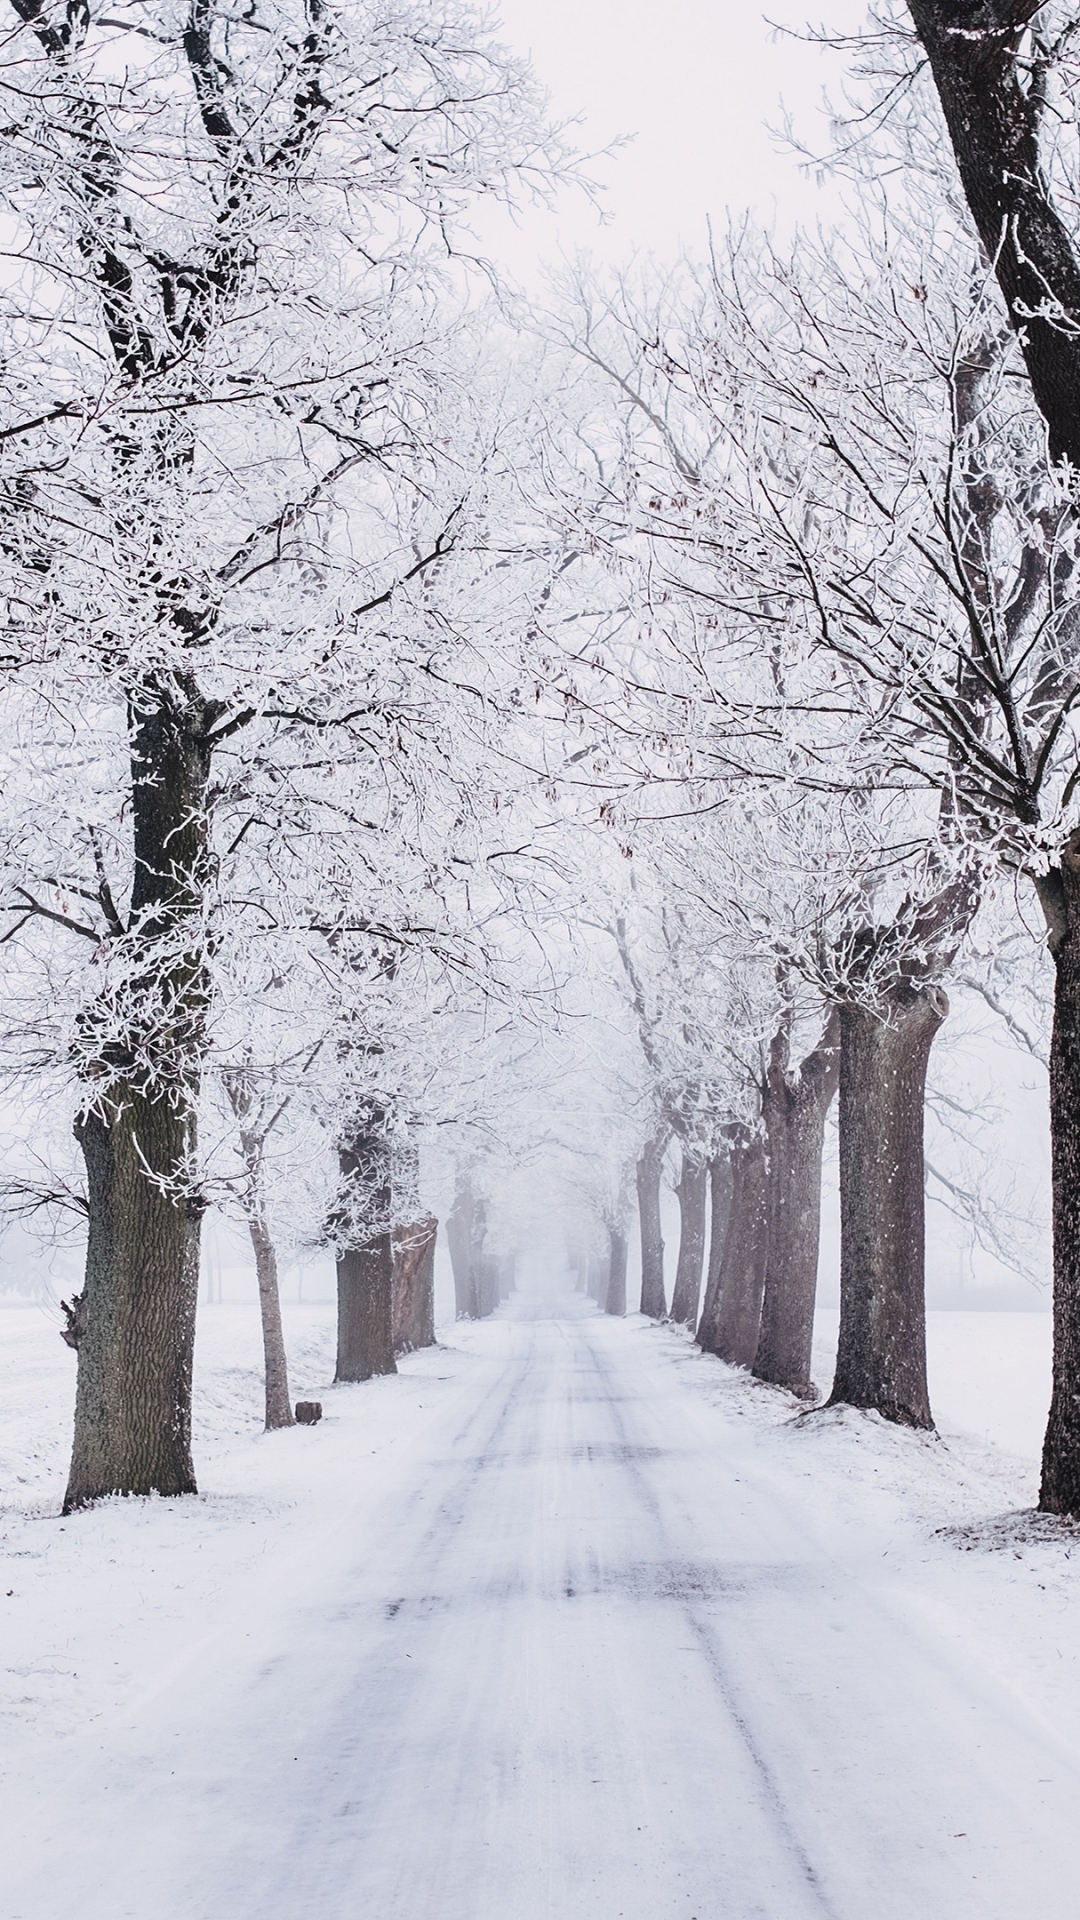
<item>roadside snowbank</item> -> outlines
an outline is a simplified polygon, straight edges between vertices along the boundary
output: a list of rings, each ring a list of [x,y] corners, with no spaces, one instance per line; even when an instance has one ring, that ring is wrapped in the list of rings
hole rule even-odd
[[[743,1890],[706,1901],[702,1881],[679,1864],[715,1791],[701,1756],[743,1737],[766,1757],[787,1825],[835,1893],[809,1898],[805,1912],[881,1920],[1072,1919],[1053,1848],[1072,1849],[1067,1808],[1080,1790],[1080,1534],[1032,1517],[1048,1329],[1044,1316],[932,1315],[930,1352],[942,1438],[912,1434],[852,1411],[811,1413],[646,1321],[609,1322],[580,1300],[517,1302],[492,1323],[443,1329],[444,1345],[407,1359],[398,1378],[332,1390],[333,1309],[286,1308],[294,1393],[325,1400],[321,1426],[262,1435],[257,1307],[213,1307],[201,1315],[196,1377],[198,1499],[113,1501],[60,1521],[75,1366],[48,1316],[33,1307],[0,1306],[0,1785],[8,1847],[0,1865],[2,1920],[286,1920],[304,1886],[274,1879],[275,1833],[296,1830],[297,1876],[333,1853],[341,1875],[310,1910],[327,1920],[365,1909],[386,1920],[530,1920],[573,1909],[576,1919],[798,1920],[803,1895],[758,1905],[752,1861]],[[613,1834],[641,1835],[626,1790],[641,1763],[639,1719],[663,1743],[674,1819],[619,1868]],[[703,1705],[713,1667],[692,1665],[715,1636],[744,1706]],[[409,1878],[417,1783],[453,1832],[425,1831]],[[577,1890],[556,1819],[532,1803],[549,1786],[572,1830]],[[618,1666],[613,1631],[655,1668],[647,1685]],[[442,1897],[439,1861],[451,1849],[461,1888]],[[674,1557],[649,1559],[648,1528]],[[338,1803],[355,1828],[326,1825]],[[969,1842],[971,1873],[948,1853]],[[384,1637],[404,1604],[394,1653]],[[956,1430],[966,1408],[982,1432]]]

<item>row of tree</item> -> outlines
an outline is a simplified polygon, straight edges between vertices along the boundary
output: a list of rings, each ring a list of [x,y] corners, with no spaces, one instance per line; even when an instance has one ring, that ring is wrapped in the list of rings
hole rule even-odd
[[[927,1427],[924,1321],[924,1112],[930,1056],[957,968],[1019,1034],[1034,967],[1013,966],[1012,902],[1026,880],[1043,906],[1057,981],[1051,1063],[1055,1257],[1055,1383],[1041,1498],[1049,1511],[1080,1511],[1080,1050],[1077,509],[1072,416],[1080,277],[1064,206],[1075,165],[1070,10],[959,0],[886,13],[860,48],[862,101],[838,144],[854,207],[843,237],[777,243],[745,226],[703,266],[609,283],[576,271],[546,315],[482,304],[460,224],[477,197],[544,190],[572,165],[527,76],[464,7],[193,0],[186,12],[16,0],[2,61],[10,117],[0,174],[14,266],[1,303],[0,570],[4,600],[0,830],[7,1087],[21,1108],[6,1186],[12,1208],[67,1205],[86,1223],[86,1285],[67,1310],[79,1384],[68,1509],[109,1493],[193,1489],[189,1408],[201,1217],[209,1204],[234,1207],[249,1225],[263,1306],[269,1423],[290,1415],[274,1241],[328,1243],[339,1264],[338,1379],[365,1379],[431,1336],[432,1199],[447,1220],[459,1314],[490,1312],[548,1195],[609,1237],[605,1304],[623,1310],[630,1196],[640,1210],[643,1311],[666,1313],[659,1184],[674,1141],[682,1233],[669,1312],[710,1350],[800,1394],[808,1392],[825,1115],[839,1095],[842,1333],[833,1398]],[[43,1112],[72,1121],[86,1176],[78,1182]],[[938,93],[964,192],[943,158]]]

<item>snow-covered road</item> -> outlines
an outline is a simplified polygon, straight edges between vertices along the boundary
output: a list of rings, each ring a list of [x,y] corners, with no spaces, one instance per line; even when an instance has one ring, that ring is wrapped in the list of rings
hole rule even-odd
[[[947,1520],[987,1506],[988,1486],[940,1445],[848,1415],[792,1424],[786,1405],[642,1321],[611,1322],[580,1299],[524,1295],[498,1321],[452,1334],[457,1350],[416,1356],[405,1379],[327,1395],[328,1419],[314,1433],[274,1436],[261,1457],[299,1461],[315,1493],[282,1506],[242,1490],[197,1503],[114,1503],[67,1525],[57,1547],[85,1567],[86,1661],[106,1661],[109,1594],[120,1641],[130,1614],[136,1650],[115,1689],[87,1696],[90,1716],[52,1736],[48,1775],[35,1763],[32,1728],[3,1784],[11,1837],[0,1860],[1,1920],[611,1920],[1075,1920],[1075,1824],[1080,1795],[1079,1591],[1063,1544],[967,1552],[910,1509],[913,1476]],[[206,1593],[155,1608],[153,1581],[201,1552],[213,1577]]]

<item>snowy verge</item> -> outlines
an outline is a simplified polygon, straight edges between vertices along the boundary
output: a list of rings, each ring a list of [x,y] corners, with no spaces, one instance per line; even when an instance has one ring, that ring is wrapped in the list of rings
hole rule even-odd
[[[333,1389],[333,1307],[292,1305],[285,1310],[294,1396],[322,1398],[326,1411],[320,1427],[263,1434],[257,1314],[253,1306],[213,1307],[201,1317],[196,1366],[196,1454],[201,1492],[192,1500],[113,1500],[66,1522],[59,1516],[69,1447],[75,1364],[48,1314],[34,1305],[0,1308],[0,1617],[3,1621],[0,1716],[7,1735],[5,1772],[17,1771],[22,1738],[72,1732],[101,1716],[132,1713],[187,1670],[204,1670],[250,1615],[251,1631],[310,1583],[312,1563],[330,1565],[341,1534],[364,1524],[429,1425],[456,1395],[468,1399],[471,1371],[498,1336],[493,1326],[443,1328],[439,1347],[406,1358],[397,1378]],[[977,1549],[1005,1570],[1018,1601],[1034,1588],[1072,1609],[1080,1576],[1080,1545],[1074,1528],[1033,1516],[1037,1465],[964,1432],[917,1435],[851,1410],[806,1413],[801,1404],[700,1353],[680,1332],[632,1317],[611,1335],[644,1342],[704,1409],[722,1413],[725,1449],[745,1447],[748,1471],[767,1480],[813,1519],[823,1557],[850,1550],[853,1528],[868,1554],[896,1556],[917,1569],[918,1605],[945,1604],[949,1561]]]

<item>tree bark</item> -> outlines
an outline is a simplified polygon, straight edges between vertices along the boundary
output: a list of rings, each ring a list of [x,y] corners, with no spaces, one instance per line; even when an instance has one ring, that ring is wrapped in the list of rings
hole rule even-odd
[[[1080,1516],[1080,834],[1072,835],[1059,866],[1038,887],[1050,927],[1050,944],[1055,966],[1055,1004],[1050,1060],[1050,1089],[1054,1262],[1054,1310],[1052,1399],[1044,1442],[1039,1506],[1043,1512]]]
[[[731,1209],[722,1262],[715,1334],[710,1350],[731,1364],[750,1368],[755,1356],[759,1334],[767,1252],[767,1165],[764,1139],[756,1132],[734,1155]]]
[[[910,12],[933,73],[968,205],[1001,289],[1025,360],[1035,400],[1048,425],[1051,456],[1080,469],[1080,269],[1070,231],[1051,201],[1039,149],[1040,91],[1032,78],[1030,58],[1020,57],[1021,43],[1041,0],[909,0]]]
[[[820,1235],[822,1158],[826,1115],[838,1085],[840,1061],[840,1014],[833,1009],[818,1047],[803,1061],[797,1080],[789,1077],[787,1037],[778,1033],[771,1048],[764,1108],[768,1162],[767,1204],[768,1208],[767,1257],[761,1326],[753,1369],[756,1377],[808,1398],[814,1398],[810,1372]]]
[[[396,1372],[393,1341],[393,1244],[391,1228],[391,1157],[383,1110],[373,1106],[349,1146],[338,1151],[345,1192],[353,1197],[356,1210],[355,1243],[342,1247],[337,1260],[338,1325],[336,1382],[353,1382]]]
[[[703,1304],[696,1337],[703,1346],[702,1329],[710,1330],[710,1338],[714,1340],[717,1324],[724,1249],[731,1211],[733,1179],[733,1157],[731,1149],[726,1148],[713,1156],[709,1163],[710,1225],[709,1255]]]
[[[248,1228],[256,1262],[264,1356],[265,1406],[265,1427],[267,1431],[288,1427],[294,1424],[282,1323],[276,1253],[266,1220],[259,1208],[249,1213]]]
[[[191,1451],[191,1387],[199,1261],[200,1209],[188,1201],[162,1192],[147,1175],[147,1168],[172,1174],[187,1161],[195,1122],[162,1097],[150,1101],[131,1091],[105,1117],[92,1110],[76,1124],[88,1177],[89,1228],[84,1291],[77,1301],[71,1341],[79,1355],[74,1444],[64,1504],[66,1514],[110,1493],[179,1495],[197,1491]]]
[[[670,1315],[672,1322],[692,1328],[697,1325],[705,1247],[708,1170],[704,1160],[691,1155],[683,1146],[680,1178],[676,1189],[680,1208],[680,1240]]]
[[[394,1228],[393,1318],[392,1335],[395,1355],[435,1344],[434,1317],[434,1260],[438,1223],[434,1216],[426,1215],[412,1224]]]
[[[1047,107],[1023,36],[1039,10],[1038,0],[990,0],[975,14],[969,0],[909,0],[913,22],[930,62],[969,207],[995,270],[1027,367],[1034,398],[1047,424],[1050,456],[1080,471],[1080,260],[1073,221],[1062,218],[1054,204],[1040,153],[1040,121]],[[1040,1505],[1045,1512],[1080,1513],[1080,1039],[1080,994],[1077,987],[1077,837],[1073,835],[1062,850],[1060,865],[1035,883],[1047,918],[1057,977],[1050,1073],[1054,1235],[1054,1356],[1051,1410],[1044,1445]]]
[[[604,1302],[605,1311],[609,1314],[621,1316],[626,1313],[626,1283],[628,1250],[626,1233],[622,1228],[608,1226],[609,1248],[608,1274]]]
[[[949,1008],[943,989],[933,986],[900,988],[892,995],[886,1016],[852,1002],[841,1007],[840,1128],[841,1245],[841,1307],[839,1349],[830,1405],[846,1404],[873,1409],[889,1420],[923,1429],[933,1428],[926,1376],[925,1325],[925,1218],[923,1132],[926,1071],[932,1042]]]
[[[759,1135],[741,1127],[735,1133],[730,1153],[730,1196],[719,1271],[700,1320],[697,1338],[702,1348],[734,1364],[749,1366],[754,1358],[758,1336],[767,1249],[766,1166],[764,1143]]]
[[[641,1313],[656,1320],[664,1319],[666,1311],[661,1205],[661,1181],[667,1134],[666,1130],[655,1135],[647,1142],[637,1163],[636,1174],[641,1256]]]
[[[196,1141],[195,1108],[208,998],[202,922],[209,867],[206,795],[209,767],[206,706],[189,686],[168,689],[142,688],[130,711],[133,872],[127,939],[134,945],[135,969],[125,983],[123,1004],[87,1007],[81,1026],[95,1102],[76,1127],[87,1169],[89,1220],[85,1284],[73,1339],[79,1359],[75,1427],[65,1512],[112,1493],[180,1493],[196,1491],[190,1444],[191,1390],[202,1203],[188,1192]]]

